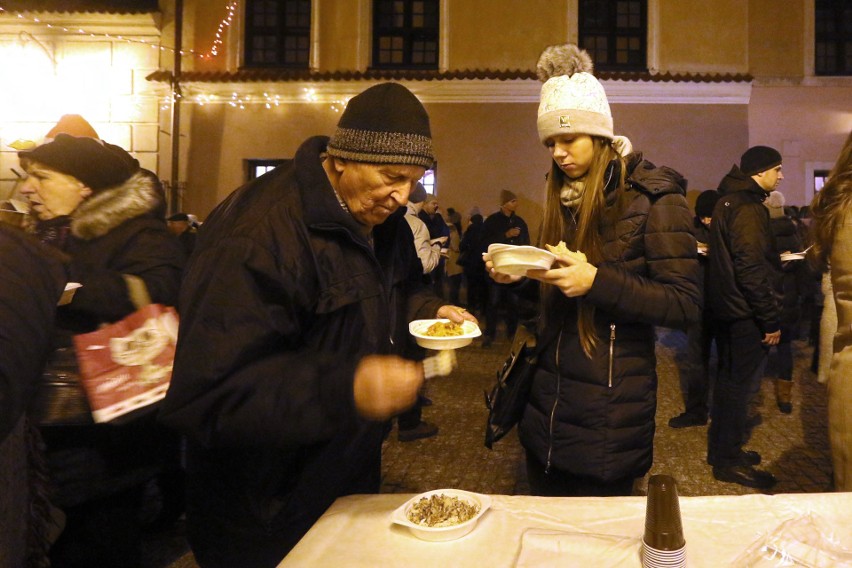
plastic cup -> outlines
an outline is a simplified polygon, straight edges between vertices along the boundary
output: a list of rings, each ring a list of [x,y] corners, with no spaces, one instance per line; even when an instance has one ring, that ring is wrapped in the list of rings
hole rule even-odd
[[[649,478],[646,510],[644,542],[647,547],[655,551],[681,551],[685,545],[676,482],[673,477],[666,475],[654,475]]]

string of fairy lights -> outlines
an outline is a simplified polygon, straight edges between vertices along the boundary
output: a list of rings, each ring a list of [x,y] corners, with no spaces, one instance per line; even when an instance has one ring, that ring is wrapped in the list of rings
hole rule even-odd
[[[259,106],[269,110],[283,105],[287,102],[292,102],[291,98],[283,99],[282,95],[265,92],[259,95],[243,94],[232,92],[229,96],[225,95],[207,94],[198,93],[187,96],[178,96],[182,101],[202,106],[220,104],[225,104],[240,110],[244,110],[250,106]],[[307,87],[302,89],[301,100],[305,102],[325,103],[329,104],[331,110],[336,113],[342,113],[351,97],[340,98],[330,101],[323,101],[315,89]],[[175,95],[170,95],[164,98],[160,108],[166,111],[175,101]]]
[[[25,12],[11,11],[0,5],[0,15],[10,15],[29,24],[39,25],[51,30],[59,30],[63,32],[87,36],[94,38],[102,38],[129,43],[146,45],[152,48],[173,53],[179,52],[180,56],[192,56],[205,60],[209,60],[219,55],[220,50],[223,46],[226,30],[231,25],[239,5],[238,0],[231,0],[225,7],[226,13],[218,25],[211,47],[206,51],[198,51],[190,49],[177,50],[172,47],[160,45],[158,41],[151,41],[102,32],[96,32],[79,27],[72,27],[48,21]]]

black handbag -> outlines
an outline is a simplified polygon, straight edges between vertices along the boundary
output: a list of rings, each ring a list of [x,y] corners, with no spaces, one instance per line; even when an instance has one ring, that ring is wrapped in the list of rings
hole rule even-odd
[[[490,392],[485,393],[486,406],[489,411],[485,435],[485,446],[492,450],[493,443],[504,437],[521,420],[529,395],[538,354],[535,335],[524,327],[520,325],[513,339],[510,354],[497,374],[497,382]]]

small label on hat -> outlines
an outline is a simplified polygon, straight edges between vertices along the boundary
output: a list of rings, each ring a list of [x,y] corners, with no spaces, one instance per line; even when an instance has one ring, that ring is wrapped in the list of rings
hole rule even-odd
[[[559,124],[560,128],[570,128],[571,126],[570,120],[570,116],[568,115],[560,115],[559,118]]]

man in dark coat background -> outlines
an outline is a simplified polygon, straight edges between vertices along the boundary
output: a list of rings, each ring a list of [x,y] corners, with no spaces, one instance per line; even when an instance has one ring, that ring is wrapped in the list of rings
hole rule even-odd
[[[424,283],[410,228],[403,216],[410,191],[434,160],[428,116],[422,104],[402,85],[382,82],[350,100],[331,139],[316,136],[302,143],[291,166],[278,168],[238,189],[213,211],[202,226],[181,292],[181,323],[173,379],[162,410],[162,420],[187,435],[187,520],[189,541],[200,566],[276,566],[335,499],[348,494],[379,491],[381,447],[389,419],[412,406],[423,381],[422,354],[407,332],[409,320],[445,317],[457,322],[476,319],[460,308],[445,305]]]
[[[38,386],[41,373],[50,349],[57,302],[67,279],[66,272],[58,255],[22,231],[0,222],[0,353],[0,568],[42,565],[47,559],[47,519],[34,516],[39,512],[45,513],[46,501],[34,506],[35,499],[44,498],[30,482],[38,477],[32,472],[35,431],[24,416]]]
[[[742,449],[749,437],[748,412],[750,403],[759,389],[765,366],[769,347],[778,344],[780,337],[781,300],[778,294],[781,268],[764,201],[783,179],[781,154],[772,147],[755,146],[747,150],[720,183],[719,191],[722,195],[714,209],[711,230],[706,298],[714,315],[719,356],[719,372],[715,386],[708,438],[708,460],[716,479],[761,489],[770,488],[776,481],[771,473],[755,468],[761,461],[760,454]]]
[[[484,222],[482,245],[482,252],[486,252],[490,244],[500,243],[521,246],[530,244],[530,234],[526,223],[516,212],[518,201],[516,194],[508,190],[500,190],[500,209],[486,218]],[[485,310],[486,316],[486,326],[483,332],[483,347],[489,347],[496,337],[497,329],[500,319],[505,321],[507,338],[511,341],[517,328],[519,317],[519,301],[513,286],[495,282],[491,279],[487,279],[487,294]]]

